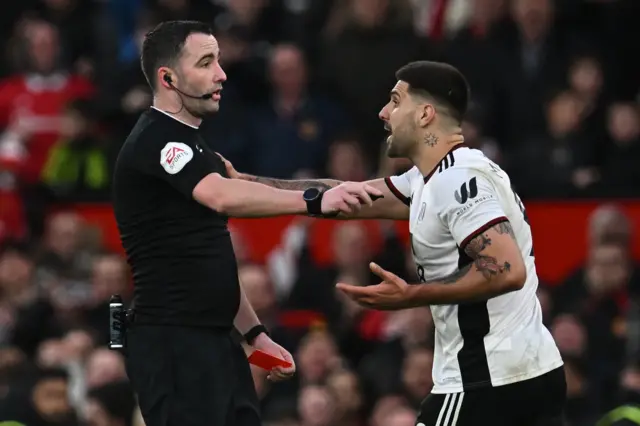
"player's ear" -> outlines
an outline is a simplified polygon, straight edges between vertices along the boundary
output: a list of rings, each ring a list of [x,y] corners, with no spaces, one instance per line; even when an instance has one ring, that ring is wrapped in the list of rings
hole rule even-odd
[[[429,103],[419,104],[418,111],[418,123],[420,127],[426,127],[434,120],[436,112],[435,106]]]

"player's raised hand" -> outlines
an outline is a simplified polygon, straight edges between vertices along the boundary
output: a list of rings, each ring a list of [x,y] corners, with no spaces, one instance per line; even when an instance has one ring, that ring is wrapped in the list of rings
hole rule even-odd
[[[341,212],[347,214],[356,212],[360,209],[362,205],[371,205],[374,199],[380,198],[384,195],[381,191],[363,182],[345,182],[329,190],[323,195],[322,204],[322,213],[329,214]]]
[[[338,283],[337,288],[343,292],[349,297],[361,305],[370,308],[381,310],[390,310],[405,309],[411,307],[411,301],[408,293],[409,285],[402,279],[396,275],[390,272],[385,270],[378,265],[372,262],[370,266],[371,271],[381,278],[383,281],[376,285],[363,287],[359,286],[355,286],[343,283]]]
[[[220,154],[216,152],[216,153],[223,162],[225,166],[226,171],[229,178],[233,179],[237,179],[240,178],[240,173],[236,171],[232,163]]]

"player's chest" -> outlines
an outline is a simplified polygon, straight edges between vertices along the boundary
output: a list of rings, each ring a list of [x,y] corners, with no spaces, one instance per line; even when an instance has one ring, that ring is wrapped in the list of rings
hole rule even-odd
[[[430,191],[428,185],[414,192],[411,202],[410,217],[410,236],[412,253],[416,264],[428,267],[432,272],[438,270],[441,262],[446,262],[452,253],[456,251],[456,246],[455,241],[451,235],[448,228],[441,218],[435,206],[436,204]]]

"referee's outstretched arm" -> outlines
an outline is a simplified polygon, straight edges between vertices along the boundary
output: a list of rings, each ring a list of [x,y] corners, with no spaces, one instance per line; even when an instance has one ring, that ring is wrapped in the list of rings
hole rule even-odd
[[[340,211],[340,215],[332,218],[345,220],[358,219],[376,219],[409,220],[409,198],[394,186],[390,178],[379,178],[357,183],[373,188],[379,192],[373,195],[380,197],[373,203],[367,203],[349,211]],[[313,187],[328,190],[346,184],[352,184],[337,180],[329,179],[315,179],[289,180],[261,177],[237,172],[229,161],[220,156],[225,164],[226,170],[229,177],[239,180],[258,183],[279,189],[300,191]]]
[[[194,199],[220,213],[233,217],[263,217],[294,214],[308,214],[308,204],[303,196],[304,192],[300,190],[286,190],[271,187],[260,183],[226,178],[217,173],[210,173],[197,183],[193,190]],[[382,196],[381,191],[368,185],[358,184],[349,187],[339,186],[329,190],[321,197],[321,214],[327,214],[342,213],[349,214],[360,208],[364,199],[371,203],[371,196]]]

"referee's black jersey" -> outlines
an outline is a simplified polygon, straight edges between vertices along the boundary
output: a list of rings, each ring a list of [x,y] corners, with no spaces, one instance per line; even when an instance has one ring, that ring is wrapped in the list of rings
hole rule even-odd
[[[197,129],[152,108],[142,115],[122,147],[116,163],[113,187],[113,204],[123,246],[133,273],[136,322],[211,327],[231,327],[239,306],[240,292],[236,261],[227,225],[228,218],[198,203],[192,196],[193,189],[202,178],[215,171],[226,177],[224,164],[216,154],[207,148]]]

